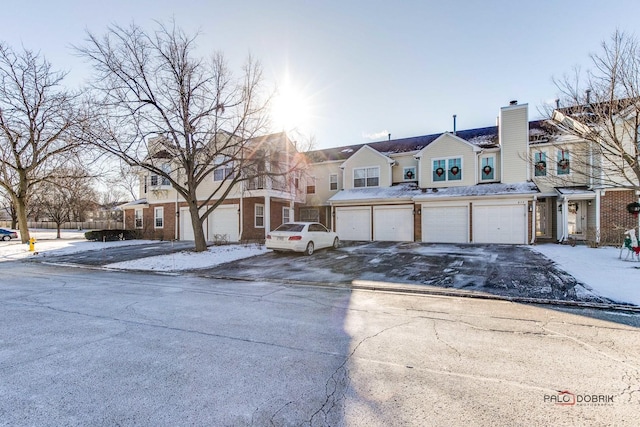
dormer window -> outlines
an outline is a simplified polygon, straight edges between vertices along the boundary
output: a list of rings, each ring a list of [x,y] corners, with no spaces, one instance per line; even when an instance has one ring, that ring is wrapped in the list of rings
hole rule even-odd
[[[354,176],[353,187],[355,188],[368,187],[378,187],[379,185],[380,170],[379,167],[368,167],[366,168],[354,168],[353,172]]]
[[[568,150],[558,150],[557,155],[557,175],[566,175],[570,174],[570,158]]]
[[[481,181],[495,181],[495,156],[487,156],[481,158],[480,175]]]
[[[547,161],[545,152],[540,151],[535,153],[534,158],[534,173],[536,177],[541,176],[546,176],[547,172]]]
[[[417,179],[416,172],[416,167],[412,166],[413,167],[404,167],[403,170],[403,180],[406,181],[414,181]]]
[[[462,160],[459,156],[455,158],[441,159],[434,159],[433,162],[432,176],[433,182],[456,181],[462,181]]]

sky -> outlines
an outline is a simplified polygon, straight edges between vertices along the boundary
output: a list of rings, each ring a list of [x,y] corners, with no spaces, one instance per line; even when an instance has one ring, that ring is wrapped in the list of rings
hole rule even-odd
[[[26,2],[5,2],[2,7],[3,21],[0,40],[17,49],[23,47],[40,52],[58,69],[69,71],[66,83],[74,88],[90,76],[89,66],[73,52],[72,45],[83,45],[88,30],[100,36],[110,24],[128,25],[132,22],[151,29],[156,21],[168,22],[172,19],[188,33],[200,32],[198,48],[203,56],[221,51],[237,73],[249,54],[262,63],[265,79],[282,94],[272,131],[287,130],[302,142],[313,139],[318,149],[383,140],[390,134],[393,139],[451,131],[455,113],[458,130],[495,125],[499,109],[513,100],[529,104],[530,120],[540,118],[543,105],[559,97],[553,81],[577,67],[589,68],[589,55],[600,51],[601,44],[617,29],[636,35],[640,4],[637,0],[599,1],[590,0],[540,1],[487,0],[483,1],[377,1],[237,0],[233,1],[205,0],[103,0],[66,0],[48,1],[34,0]]]

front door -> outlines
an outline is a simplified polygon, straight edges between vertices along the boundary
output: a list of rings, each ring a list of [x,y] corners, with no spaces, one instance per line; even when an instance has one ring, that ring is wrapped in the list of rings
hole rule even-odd
[[[546,201],[544,202],[538,202],[536,205],[536,236],[541,237],[550,237],[551,230],[549,218],[549,207]]]
[[[568,231],[570,236],[579,237],[584,237],[586,229],[587,219],[587,205],[585,201],[577,201],[573,202],[568,202]]]

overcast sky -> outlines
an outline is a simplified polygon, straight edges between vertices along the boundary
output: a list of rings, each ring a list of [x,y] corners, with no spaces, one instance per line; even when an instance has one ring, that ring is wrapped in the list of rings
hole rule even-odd
[[[87,29],[99,35],[112,23],[127,25],[132,21],[147,28],[156,20],[168,21],[172,18],[188,32],[202,31],[198,45],[203,52],[222,51],[237,71],[249,52],[263,64],[267,80],[288,91],[296,110],[289,117],[304,135],[315,137],[317,149],[384,139],[389,132],[394,139],[452,130],[452,115],[456,113],[458,130],[494,125],[499,108],[515,99],[530,106],[530,119],[538,118],[540,105],[555,100],[558,93],[551,80],[573,70],[576,65],[589,66],[589,53],[599,52],[600,44],[617,29],[635,34],[640,10],[638,0],[596,1],[590,0],[552,1],[498,0],[383,1],[175,0],[5,1],[2,7],[3,23],[0,38],[15,48],[21,45],[33,50],[40,50],[56,67],[70,71],[69,84],[76,85],[87,76],[87,67],[73,53],[69,45],[82,43]]]

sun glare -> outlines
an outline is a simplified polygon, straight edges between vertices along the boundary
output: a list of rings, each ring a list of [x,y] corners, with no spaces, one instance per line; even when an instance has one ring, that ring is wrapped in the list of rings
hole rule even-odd
[[[273,125],[275,129],[288,131],[296,129],[299,130],[306,129],[310,124],[310,99],[300,89],[296,88],[286,79],[280,88],[273,100],[271,115]]]

